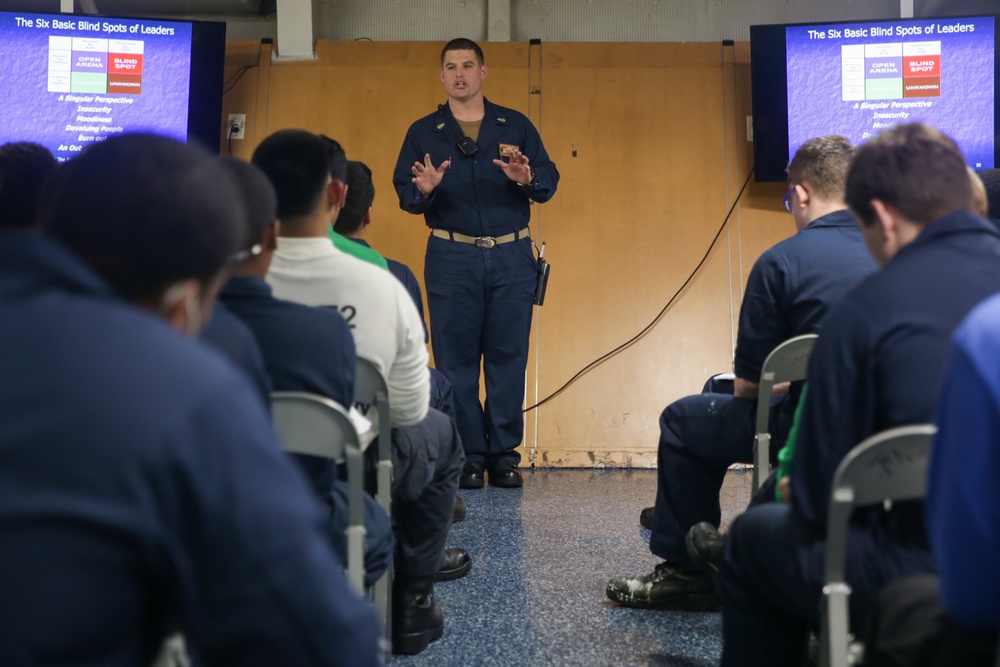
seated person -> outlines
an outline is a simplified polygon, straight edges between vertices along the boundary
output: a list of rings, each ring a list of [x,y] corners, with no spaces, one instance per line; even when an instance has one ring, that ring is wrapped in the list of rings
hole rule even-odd
[[[255,150],[252,161],[267,175],[277,193],[280,236],[267,277],[275,296],[313,306],[338,308],[351,328],[358,356],[370,360],[387,379],[391,413],[394,474],[393,489],[396,541],[393,617],[393,651],[401,653],[418,653],[443,634],[443,619],[433,595],[433,582],[446,570],[448,577],[462,575],[472,566],[466,551],[445,548],[464,458],[454,421],[429,406],[428,358],[419,316],[405,289],[391,274],[336,249],[327,238],[328,226],[344,203],[346,159],[340,151],[331,177],[331,156],[318,136],[302,130],[282,130],[266,138]],[[377,425],[374,405],[366,415]]]
[[[876,267],[865,247],[864,240],[843,200],[843,182],[854,149],[844,137],[830,136],[812,139],[800,147],[787,168],[790,187],[784,205],[793,216],[798,233],[767,250],[753,265],[742,304],[736,352],[734,395],[704,394],[686,397],[667,406],[660,418],[657,500],[652,516],[651,552],[665,560],[648,575],[615,577],[607,584],[607,597],[628,607],[706,610],[719,607],[713,581],[685,552],[685,535],[691,527],[703,521],[718,527],[721,516],[719,494],[727,469],[731,463],[752,461],[759,376],[765,359],[776,346],[794,336],[815,332],[826,310]],[[774,399],[771,421],[783,435],[795,400]],[[774,451],[783,437],[776,437]]]
[[[127,135],[107,139],[57,169],[49,180],[39,218],[46,235],[0,234],[0,403],[5,419],[0,434],[0,591],[0,664],[148,665],[167,635],[179,628],[206,665],[380,665],[379,626],[375,611],[351,591],[323,528],[323,518],[300,473],[281,451],[261,403],[245,378],[214,352],[181,334],[195,335],[209,312],[225,260],[239,248],[241,202],[227,175],[203,151],[159,136]]]
[[[372,209],[375,193],[371,170],[361,161],[348,161],[346,176],[347,193],[344,205],[339,212],[333,227],[334,231],[349,241],[370,249],[370,246],[364,238],[372,223]],[[389,271],[399,280],[411,297],[420,315],[424,330],[424,341],[428,342],[428,334],[420,285],[411,270],[406,265],[394,260],[386,259]],[[431,367],[431,388],[430,405],[455,419],[455,413],[453,390],[450,381],[441,373]]]
[[[790,505],[774,503],[753,507],[736,520],[726,537],[718,590],[723,602],[723,666],[799,666],[805,653],[808,627],[817,627],[823,585],[826,517],[833,475],[842,458],[864,438],[891,427],[931,421],[953,329],[976,303],[1000,289],[1000,234],[987,222],[967,210],[973,194],[962,154],[951,139],[924,124],[904,124],[884,132],[858,149],[848,172],[845,199],[855,214],[872,255],[882,267],[830,309],[809,362],[807,392],[790,472]],[[875,593],[886,583],[905,576],[934,570],[919,505],[899,502],[889,510],[880,508],[857,512],[852,522],[846,568],[853,631],[864,628]]]
[[[248,213],[244,219],[247,233],[239,261],[230,265],[229,278],[219,294],[219,301],[243,324],[249,328],[262,354],[267,376],[274,391],[301,391],[328,397],[349,411],[352,403],[356,362],[354,343],[346,323],[336,311],[310,307],[274,298],[264,278],[277,244],[276,197],[267,177],[251,164],[236,158],[224,157],[219,161],[237,186]],[[346,539],[348,496],[346,482],[337,479],[337,465],[331,461],[304,455],[295,455],[330,514],[329,529],[336,551],[346,565]],[[370,589],[391,563],[394,544],[389,518],[372,497],[365,494],[365,583]]]
[[[57,161],[48,149],[38,144],[29,142],[13,142],[0,145],[0,228],[0,232],[17,231],[37,232],[37,214],[45,182],[58,165]]]

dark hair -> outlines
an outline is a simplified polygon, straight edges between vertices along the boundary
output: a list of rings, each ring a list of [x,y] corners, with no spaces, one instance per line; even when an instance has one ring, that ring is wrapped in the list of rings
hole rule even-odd
[[[372,173],[369,167],[361,161],[348,161],[347,166],[347,183],[348,189],[345,204],[341,210],[334,225],[334,230],[341,235],[349,236],[358,230],[366,213],[372,205],[375,194],[375,190],[372,180]]]
[[[0,230],[17,229],[28,229],[36,226],[38,210],[45,181],[57,167],[58,163],[49,150],[39,144],[27,142],[19,142],[0,145]]]
[[[842,201],[844,194],[846,174],[855,149],[845,137],[838,135],[830,135],[812,139],[801,145],[793,157],[787,168],[789,185],[808,183],[819,198],[828,201]]]
[[[254,151],[251,161],[269,178],[277,197],[277,215],[281,220],[310,214],[325,195],[327,180],[330,176],[330,161],[328,151],[320,137],[306,130],[289,129],[276,132],[263,140]]]
[[[987,217],[994,219],[1000,219],[1000,169],[993,168],[980,171],[978,175],[984,186],[987,197]]]
[[[441,64],[444,65],[445,54],[450,51],[468,50],[472,50],[475,54],[478,61],[479,65],[485,64],[484,54],[478,44],[471,40],[466,38],[456,38],[448,42],[443,48],[441,54]]]
[[[117,136],[95,145],[71,161],[60,166],[46,185],[39,217],[42,228],[74,252],[126,299],[135,302],[154,297],[179,280],[194,279],[208,284],[242,243],[243,205],[228,175],[205,150],[147,133]]]
[[[260,243],[266,230],[272,226],[277,216],[277,200],[273,187],[265,174],[257,167],[239,158],[223,155],[216,160],[230,176],[237,188],[246,209],[246,214],[244,218],[245,230],[243,249],[248,249]]]
[[[332,179],[345,183],[347,178],[347,162],[346,153],[339,142],[325,135],[320,134],[319,137],[322,141],[327,151],[330,162],[330,174]]]
[[[935,128],[922,123],[909,123],[885,130],[857,150],[847,175],[845,201],[864,225],[872,225],[877,217],[870,202],[877,199],[899,211],[906,219],[919,224],[926,224],[954,210],[968,209],[973,198],[972,186],[962,153],[953,140]]]

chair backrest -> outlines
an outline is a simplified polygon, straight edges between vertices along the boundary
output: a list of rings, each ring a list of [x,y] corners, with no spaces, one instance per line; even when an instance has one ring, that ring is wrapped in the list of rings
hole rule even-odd
[[[358,435],[344,408],[329,398],[303,392],[273,392],[271,396],[272,414],[275,427],[284,448],[287,452],[328,458],[341,462],[345,460],[345,448],[349,446],[359,448]]]
[[[849,612],[848,600],[851,590],[844,577],[850,517],[856,508],[892,501],[922,499],[926,490],[927,465],[936,428],[932,423],[893,428],[871,436],[855,447],[840,463],[834,475],[827,521],[826,563],[820,658],[820,664],[825,667],[850,665]]]
[[[753,492],[757,490],[770,473],[770,439],[769,426],[771,392],[775,385],[787,382],[792,382],[806,379],[809,359],[818,336],[817,334],[804,334],[790,339],[777,346],[768,356],[763,364],[759,385],[756,424],[754,471],[752,484]]]

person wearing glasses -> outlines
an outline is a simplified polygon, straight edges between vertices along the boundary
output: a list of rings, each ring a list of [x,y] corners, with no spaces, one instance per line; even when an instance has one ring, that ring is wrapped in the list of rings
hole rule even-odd
[[[735,377],[733,394],[707,393],[685,397],[669,405],[661,415],[658,457],[658,487],[655,507],[643,510],[639,521],[651,529],[650,550],[664,560],[648,575],[615,577],[608,582],[606,596],[624,606],[657,609],[715,610],[720,605],[710,574],[700,569],[686,552],[685,538],[690,528],[703,521],[718,527],[720,520],[719,493],[729,464],[752,461],[758,386],[762,365],[772,349],[791,337],[814,332],[830,306],[877,268],[843,199],[845,176],[854,151],[847,138],[829,135],[805,142],[797,151],[787,168],[789,188],[783,204],[794,219],[797,233],[766,251],[753,265],[742,302],[734,364]],[[772,398],[771,423],[776,424],[776,453],[790,425],[800,388],[796,386],[788,395]]]

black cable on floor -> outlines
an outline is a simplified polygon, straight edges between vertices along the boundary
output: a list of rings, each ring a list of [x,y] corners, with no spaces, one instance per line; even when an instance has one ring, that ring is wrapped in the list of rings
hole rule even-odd
[[[732,214],[740,200],[755,170],[752,167],[736,198],[704,255],[688,277],[652,321],[637,334],[627,341],[587,365],[568,380],[565,384],[545,398],[533,405],[524,409],[523,414],[533,410],[558,396],[578,379],[590,370],[628,347],[637,341],[654,327],[697,274],[707,260],[723,231],[726,227]]]

